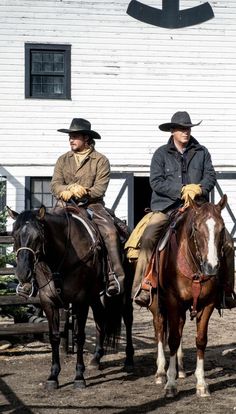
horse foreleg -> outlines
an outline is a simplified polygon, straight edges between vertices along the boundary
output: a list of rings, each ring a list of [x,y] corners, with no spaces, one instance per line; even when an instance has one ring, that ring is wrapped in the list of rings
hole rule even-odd
[[[178,377],[179,379],[183,379],[186,378],[186,374],[184,368],[184,363],[183,342],[183,330],[186,319],[186,314],[184,313],[181,315],[179,327],[180,340],[180,344],[177,351],[177,359]]]
[[[42,304],[43,309],[47,317],[49,326],[49,337],[51,346],[52,354],[51,372],[48,378],[46,384],[46,389],[51,390],[57,389],[59,385],[58,378],[59,374],[61,370],[60,362],[59,347],[60,343],[60,339],[59,322],[60,324],[59,315],[59,309],[53,307],[53,305],[47,304]]]
[[[133,307],[132,303],[131,298],[125,298],[125,302],[123,307],[122,314],[125,326],[126,332],[126,346],[125,350],[126,354],[126,357],[124,365],[126,371],[129,372],[133,371],[134,366],[134,362],[133,358],[134,354],[134,350],[132,336],[133,315]]]
[[[88,306],[78,307],[76,314],[77,320],[77,331],[75,336],[75,340],[77,347],[77,356],[76,371],[76,375],[74,381],[74,388],[80,389],[86,387],[86,384],[83,373],[84,375],[85,367],[83,357],[83,352],[85,340],[85,328],[88,312],[89,307]]]
[[[210,395],[209,391],[208,386],[205,380],[204,363],[204,359],[205,351],[207,343],[207,333],[209,320],[212,313],[214,309],[214,304],[209,304],[211,305],[206,306],[202,311],[198,313],[197,318],[197,334],[196,338],[197,358],[196,368],[195,372],[195,376],[197,381],[196,386],[196,392],[198,396],[203,397],[207,397]]]

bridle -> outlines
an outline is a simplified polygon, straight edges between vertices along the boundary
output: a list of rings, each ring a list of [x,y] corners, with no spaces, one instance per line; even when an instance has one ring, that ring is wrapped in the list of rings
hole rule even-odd
[[[34,262],[36,263],[38,262],[40,250],[34,251],[34,250],[30,248],[25,246],[26,247],[21,247],[17,249],[16,254],[16,259],[18,256],[19,252],[23,250],[27,250],[31,252],[33,254],[34,258]]]

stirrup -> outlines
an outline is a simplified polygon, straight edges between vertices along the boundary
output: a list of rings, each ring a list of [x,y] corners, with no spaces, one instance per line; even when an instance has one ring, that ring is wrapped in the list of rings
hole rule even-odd
[[[149,308],[151,305],[153,300],[152,293],[152,286],[150,285],[148,286],[148,290],[142,288],[142,284],[141,283],[137,290],[134,296],[133,301],[139,306]],[[139,302],[139,297],[142,291],[147,292],[149,296],[149,303],[144,303],[144,300],[143,303],[141,299]]]
[[[106,288],[106,295],[109,297],[111,297],[119,295],[121,290],[119,281],[114,272],[110,272],[108,275],[108,282]],[[108,292],[109,288],[109,283],[112,282],[114,283],[115,280],[114,290],[116,291],[112,294],[111,294]],[[112,279],[109,277],[112,276]]]

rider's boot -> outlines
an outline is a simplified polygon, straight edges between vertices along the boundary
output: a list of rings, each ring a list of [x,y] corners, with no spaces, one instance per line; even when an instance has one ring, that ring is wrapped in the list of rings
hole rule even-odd
[[[108,267],[109,269],[106,287],[106,293],[109,297],[121,294],[125,293],[124,292],[124,283],[125,275],[122,264],[120,255],[119,246],[115,243],[114,242],[112,246],[110,242],[110,244],[108,254]]]
[[[139,306],[149,308],[147,307],[151,306],[152,300],[152,286],[150,285],[148,285],[143,282],[135,294],[133,299],[135,303]]]

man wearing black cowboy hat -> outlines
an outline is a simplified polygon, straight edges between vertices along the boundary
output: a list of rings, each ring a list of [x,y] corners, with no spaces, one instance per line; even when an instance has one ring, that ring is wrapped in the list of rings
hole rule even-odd
[[[141,238],[140,252],[137,263],[133,287],[134,300],[138,305],[148,307],[151,302],[151,286],[145,283],[144,278],[155,247],[164,229],[168,222],[169,215],[172,211],[181,206],[188,207],[189,199],[202,198],[203,201],[208,201],[210,192],[213,188],[216,182],[216,176],[208,150],[197,141],[191,134],[191,128],[201,123],[193,124],[188,113],[184,111],[182,112],[177,112],[172,116],[171,121],[160,125],[159,129],[163,131],[171,132],[171,136],[166,144],[157,149],[152,157],[150,173],[150,183],[152,190],[151,205],[151,209],[153,213],[145,229]],[[234,252],[233,241],[226,231],[225,256],[229,271],[225,278],[224,284],[228,285],[229,291],[233,292],[234,284]],[[236,306],[236,301],[231,294],[225,293],[225,306],[230,308]]]
[[[65,202],[73,198],[77,202],[83,201],[92,211],[93,220],[97,225],[107,249],[111,271],[109,272],[106,290],[107,296],[112,296],[123,292],[124,276],[124,271],[122,266],[119,243],[119,237],[113,219],[104,206],[104,197],[110,178],[110,165],[108,159],[102,154],[95,150],[95,139],[101,139],[100,135],[91,129],[91,125],[89,121],[81,118],[73,118],[69,129],[59,129],[60,132],[69,134],[69,142],[72,149],[58,158],[55,166],[51,184],[52,191],[55,196]]]

